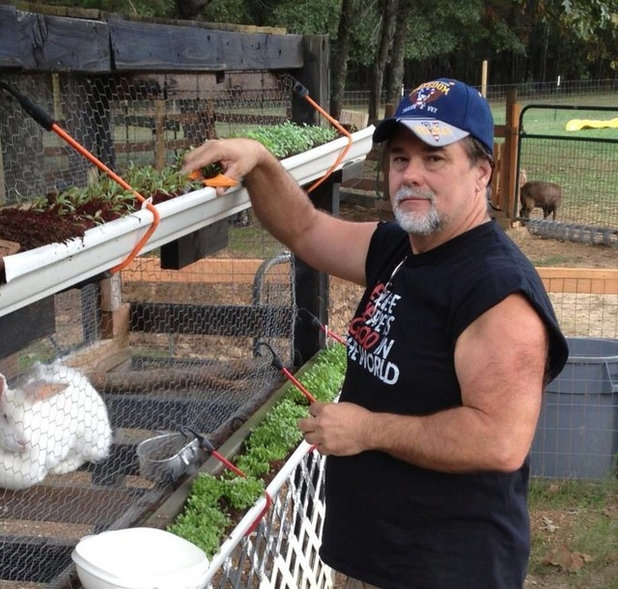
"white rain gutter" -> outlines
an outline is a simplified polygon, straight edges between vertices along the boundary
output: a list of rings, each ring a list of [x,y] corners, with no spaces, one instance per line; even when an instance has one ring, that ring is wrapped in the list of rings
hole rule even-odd
[[[105,272],[123,262],[152,222],[152,215],[146,208],[124,217],[87,230],[83,238],[76,238],[64,243],[56,243],[4,257],[6,284],[0,285],[0,317]],[[250,207],[249,195],[243,187],[229,190],[223,197],[217,197],[213,188],[201,189],[156,205],[161,217],[159,225],[140,253],[145,253],[181,237]],[[283,165],[301,186],[307,185],[324,175],[348,143],[348,138],[343,137],[281,161]],[[352,134],[353,143],[337,169],[363,160],[371,149],[374,127],[371,126]]]

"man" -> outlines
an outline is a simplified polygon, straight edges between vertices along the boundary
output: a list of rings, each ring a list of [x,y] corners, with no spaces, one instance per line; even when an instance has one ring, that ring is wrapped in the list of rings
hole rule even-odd
[[[314,268],[367,286],[348,332],[348,367],[339,403],[312,404],[309,417],[298,422],[306,440],[327,456],[325,518],[321,556],[328,565],[348,576],[346,587],[393,589],[514,589],[523,587],[529,553],[529,527],[526,501],[529,471],[527,455],[533,438],[545,384],[560,372],[569,352],[537,272],[488,214],[487,189],[493,169],[493,121],[487,101],[475,90],[456,80],[440,79],[422,84],[401,102],[393,118],[383,121],[374,132],[375,142],[386,142],[389,191],[396,223],[356,223],[343,221],[316,210],[308,198],[268,152],[255,142],[240,139],[208,142],[187,156],[187,171],[219,160],[230,177],[243,178],[257,216],[272,234]]]

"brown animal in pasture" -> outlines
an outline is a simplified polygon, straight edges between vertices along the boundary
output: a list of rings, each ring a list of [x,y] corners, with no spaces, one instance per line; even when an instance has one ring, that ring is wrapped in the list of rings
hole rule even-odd
[[[540,207],[543,211],[543,217],[546,218],[551,214],[554,221],[556,218],[556,213],[561,201],[562,195],[562,188],[557,184],[551,182],[541,181],[528,181],[523,184],[520,189],[520,202],[521,206],[519,216],[523,218],[529,218],[531,211],[536,207]]]

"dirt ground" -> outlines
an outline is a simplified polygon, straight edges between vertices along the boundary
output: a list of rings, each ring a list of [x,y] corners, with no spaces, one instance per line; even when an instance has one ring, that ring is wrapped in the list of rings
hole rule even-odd
[[[618,268],[618,248],[600,244],[592,244],[563,241],[551,238],[545,238],[531,234],[526,227],[510,228],[507,233],[536,266],[599,268],[613,269]]]

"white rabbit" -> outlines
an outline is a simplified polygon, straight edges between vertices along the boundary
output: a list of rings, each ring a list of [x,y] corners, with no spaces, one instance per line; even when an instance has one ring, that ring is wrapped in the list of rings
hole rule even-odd
[[[11,489],[22,489],[41,482],[48,473],[59,474],[74,471],[86,461],[98,462],[105,459],[109,454],[112,441],[112,432],[105,403],[83,373],[57,361],[51,364],[37,364],[23,385],[9,389],[4,376],[0,374],[0,487]]]

